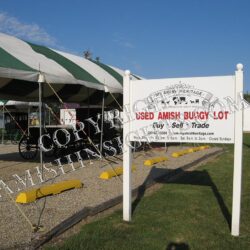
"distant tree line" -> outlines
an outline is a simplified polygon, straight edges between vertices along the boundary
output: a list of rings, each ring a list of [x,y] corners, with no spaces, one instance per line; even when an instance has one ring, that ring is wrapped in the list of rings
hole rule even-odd
[[[248,101],[249,103],[250,101],[250,94],[248,92],[244,94],[244,99]]]
[[[93,60],[92,57],[93,53],[88,49],[87,50],[83,52],[83,54],[84,58],[89,60]],[[95,59],[96,62],[100,62],[100,58],[98,55]]]

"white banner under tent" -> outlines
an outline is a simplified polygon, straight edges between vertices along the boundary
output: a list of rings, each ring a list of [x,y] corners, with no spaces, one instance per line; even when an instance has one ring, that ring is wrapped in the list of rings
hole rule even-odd
[[[14,101],[8,100],[10,101],[4,102],[0,101],[0,106],[6,105],[7,106],[13,105],[14,106],[20,106],[18,105],[25,106],[34,105],[38,105],[38,102],[28,102],[18,101]]]
[[[0,101],[0,106],[4,106],[2,105],[9,106],[17,106],[15,107],[21,106],[25,107],[32,106],[37,106],[40,104],[37,102],[30,102],[18,101],[14,101],[10,100],[6,102],[4,102]]]
[[[132,163],[132,158],[130,142],[134,141],[163,142],[181,142],[214,143],[230,143],[234,144],[234,165],[232,215],[231,234],[239,237],[240,226],[241,189],[242,171],[243,118],[243,111],[242,107],[238,107],[232,112],[231,108],[234,104],[242,106],[244,99],[240,99],[243,92],[243,64],[237,64],[237,69],[234,75],[229,76],[207,77],[179,78],[136,81],[131,80],[129,71],[126,72],[123,83],[123,104],[126,109],[124,114],[123,137],[123,219],[126,221],[131,221],[132,211],[131,167]],[[247,131],[249,127],[249,110],[245,110],[245,127]],[[223,103],[227,98],[229,103],[230,108]],[[187,122],[189,122],[189,126],[185,127]]]

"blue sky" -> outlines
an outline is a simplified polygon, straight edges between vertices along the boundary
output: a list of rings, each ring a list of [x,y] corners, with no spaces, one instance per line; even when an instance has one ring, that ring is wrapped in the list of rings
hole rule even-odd
[[[125,69],[129,69],[134,73],[149,78],[185,77],[196,76],[229,75],[234,73],[236,64],[240,62],[244,64],[245,91],[250,91],[250,0],[177,0],[173,1],[165,0],[129,0],[125,1],[113,0],[94,0],[90,1],[82,0],[48,0],[38,1],[2,0],[0,10],[0,32],[12,34],[24,39],[81,55],[83,51],[88,49],[93,53],[93,57],[99,56],[102,62]]]

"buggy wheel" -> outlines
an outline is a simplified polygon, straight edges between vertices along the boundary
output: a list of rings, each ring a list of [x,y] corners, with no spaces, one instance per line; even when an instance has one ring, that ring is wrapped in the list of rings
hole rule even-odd
[[[37,154],[38,148],[39,147],[35,144],[31,144],[30,141],[29,137],[25,136],[23,136],[19,143],[19,152],[22,157],[27,160],[30,160],[35,158]]]

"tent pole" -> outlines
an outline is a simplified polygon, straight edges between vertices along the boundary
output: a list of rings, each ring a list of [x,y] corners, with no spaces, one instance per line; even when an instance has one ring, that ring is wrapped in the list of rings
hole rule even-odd
[[[27,126],[28,136],[29,134],[29,125],[31,124],[29,124],[30,110],[30,102],[28,102],[28,113]]]
[[[102,114],[101,118],[102,116],[101,121],[101,135],[100,142],[100,146],[101,158],[102,156],[102,150],[103,136],[103,132],[104,118],[104,111],[105,97],[105,91],[103,91],[102,106]]]
[[[2,122],[3,126],[2,127],[2,144],[4,144],[4,139],[5,125],[5,115],[4,110],[5,104],[3,104],[2,113],[2,120],[3,118]]]
[[[90,118],[90,101],[89,88],[87,88],[88,96],[88,113],[87,118]],[[90,136],[90,126],[88,122],[88,136]]]
[[[48,113],[48,117],[49,115],[48,120],[48,124],[50,125],[51,120],[51,116],[49,111]]]
[[[43,94],[43,90],[42,85],[44,82],[44,78],[42,74],[40,72],[38,80],[39,86],[39,139],[42,136],[43,132],[43,114],[42,116],[43,109],[42,98]],[[40,151],[40,162],[42,177],[43,179],[43,152],[40,147],[39,153]]]

